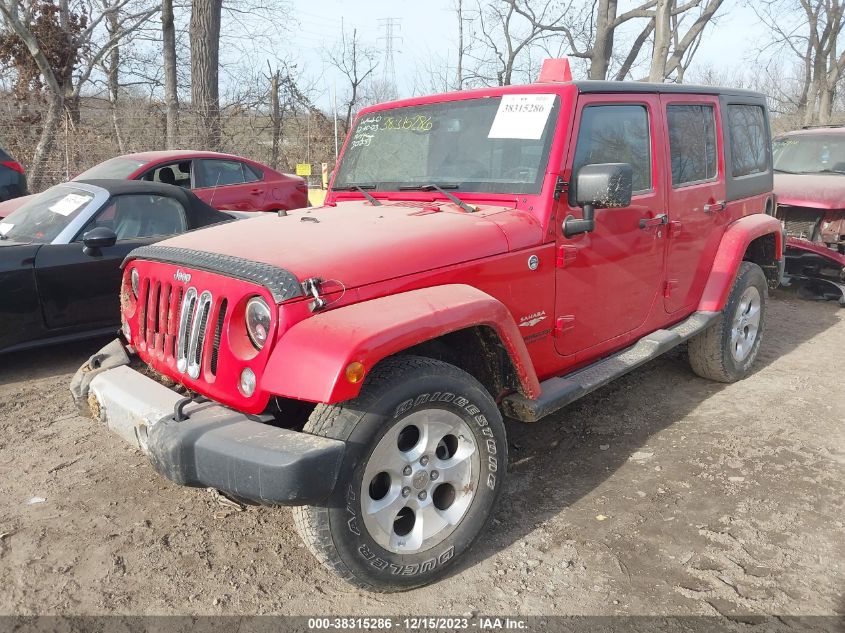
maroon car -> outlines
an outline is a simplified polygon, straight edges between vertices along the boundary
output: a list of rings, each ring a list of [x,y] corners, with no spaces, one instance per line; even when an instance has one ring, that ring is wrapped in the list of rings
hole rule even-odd
[[[774,139],[774,187],[778,200],[778,214],[787,236],[786,263],[784,285],[798,285],[811,296],[837,300],[845,306],[845,126],[823,126],[793,131]]]
[[[105,161],[76,176],[73,180],[114,179],[145,180],[177,185],[192,190],[201,199],[215,209],[231,211],[268,211],[296,209],[308,206],[308,190],[306,181],[298,176],[278,172],[260,163],[241,157],[222,153],[180,150],[142,152],[120,156]],[[0,218],[9,214],[24,202],[19,199],[12,203],[0,203]]]

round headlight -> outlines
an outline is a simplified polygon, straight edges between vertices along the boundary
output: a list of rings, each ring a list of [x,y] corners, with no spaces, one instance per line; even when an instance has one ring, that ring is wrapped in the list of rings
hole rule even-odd
[[[136,298],[138,297],[140,281],[139,280],[139,274],[137,268],[132,268],[130,275],[131,286],[133,294]]]
[[[240,388],[243,394],[248,397],[254,393],[256,386],[256,378],[254,372],[249,368],[245,368],[240,375]]]
[[[245,319],[247,331],[250,339],[255,347],[260,350],[265,344],[269,335],[271,320],[271,312],[267,303],[260,297],[253,297],[247,302]]]

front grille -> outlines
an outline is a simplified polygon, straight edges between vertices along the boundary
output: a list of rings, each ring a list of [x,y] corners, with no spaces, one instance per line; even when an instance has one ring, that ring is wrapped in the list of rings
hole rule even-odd
[[[822,215],[817,211],[801,209],[788,209],[781,213],[784,229],[787,236],[791,237],[800,238],[813,241],[817,238],[817,233]]]
[[[223,299],[220,306],[214,335],[210,368],[211,373],[216,376],[218,363],[220,341],[222,333],[224,321],[227,309],[228,303],[227,299]]]
[[[139,339],[143,341],[147,350],[159,357],[172,356],[174,352],[174,345],[176,334],[176,317],[181,303],[182,289],[176,289],[169,283],[151,279],[142,283],[139,301],[139,316],[138,321]]]

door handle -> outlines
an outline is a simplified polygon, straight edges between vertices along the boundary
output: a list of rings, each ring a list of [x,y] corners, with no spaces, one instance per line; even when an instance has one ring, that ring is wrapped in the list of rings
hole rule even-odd
[[[726,206],[725,201],[717,201],[719,202],[705,204],[702,210],[706,213],[717,212],[725,210]]]
[[[250,191],[251,196],[252,195],[257,195],[261,194],[263,190],[259,189],[254,189]]]
[[[658,214],[651,218],[643,218],[639,220],[639,228],[644,229],[667,224],[668,220],[668,216],[665,214]]]

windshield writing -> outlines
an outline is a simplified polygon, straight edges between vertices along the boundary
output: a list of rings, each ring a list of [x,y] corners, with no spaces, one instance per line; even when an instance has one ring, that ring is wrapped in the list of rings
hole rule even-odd
[[[498,193],[538,193],[542,185],[559,102],[554,95],[531,94],[455,101],[399,108],[371,113],[360,118],[352,133],[334,182],[335,189],[366,185],[375,190],[397,190],[404,187],[448,184],[463,192],[470,191]]]

